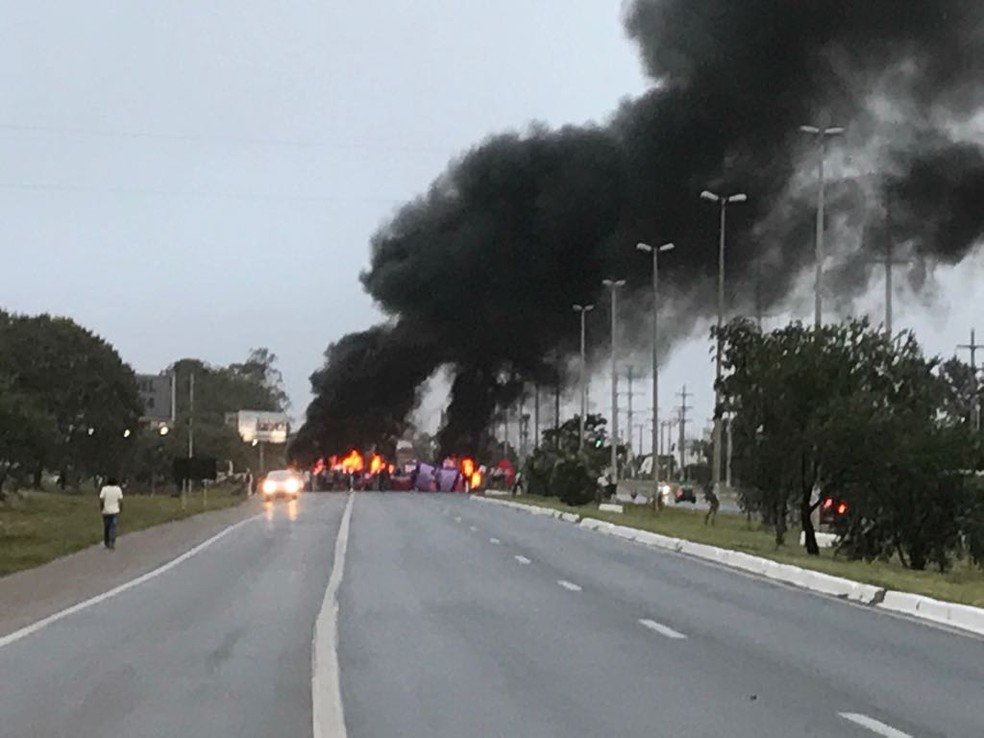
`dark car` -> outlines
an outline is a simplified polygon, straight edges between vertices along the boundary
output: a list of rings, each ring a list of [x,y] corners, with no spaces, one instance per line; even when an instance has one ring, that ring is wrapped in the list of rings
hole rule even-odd
[[[678,504],[684,502],[688,502],[694,504],[697,502],[697,496],[694,486],[689,484],[684,484],[677,487],[675,491],[675,503]]]
[[[833,498],[828,496],[823,499],[820,506],[820,525],[833,526],[846,519],[849,507],[846,501]]]

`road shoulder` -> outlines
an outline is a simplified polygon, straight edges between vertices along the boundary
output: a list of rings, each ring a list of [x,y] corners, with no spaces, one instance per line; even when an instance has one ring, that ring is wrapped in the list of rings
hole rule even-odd
[[[652,547],[673,551],[758,576],[818,593],[851,601],[922,621],[928,621],[964,632],[984,636],[984,609],[935,599],[905,592],[900,592],[775,561],[725,548],[692,542],[606,521],[564,512],[548,507],[473,496],[471,499],[576,524],[582,528]]]
[[[0,578],[0,636],[4,636],[45,617],[114,588],[154,569],[208,539],[227,527],[260,512],[260,502],[249,500],[238,506],[209,512],[124,535],[119,538],[116,550],[108,551],[97,545],[90,547],[35,568],[22,571]]]

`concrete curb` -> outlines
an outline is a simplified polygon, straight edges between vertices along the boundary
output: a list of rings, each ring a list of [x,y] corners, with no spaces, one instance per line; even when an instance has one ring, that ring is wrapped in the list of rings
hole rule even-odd
[[[533,505],[477,497],[473,500],[505,506],[537,515],[550,517],[578,524],[580,528],[636,542],[651,547],[674,551],[804,589],[897,613],[946,625],[980,635],[984,635],[984,608],[946,602],[915,594],[894,591],[736,551],[670,537],[601,520]]]
[[[882,609],[936,622],[953,627],[984,635],[984,609],[962,604],[946,602],[920,595],[894,591],[887,591],[883,600],[877,605]]]

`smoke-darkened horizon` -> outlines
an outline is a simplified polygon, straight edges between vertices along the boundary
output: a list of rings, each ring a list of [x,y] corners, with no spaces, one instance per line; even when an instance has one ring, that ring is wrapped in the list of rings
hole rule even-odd
[[[563,383],[567,358],[577,350],[578,331],[571,304],[590,301],[606,306],[601,280],[610,275],[627,278],[627,305],[646,305],[650,263],[634,249],[636,241],[675,241],[679,247],[661,266],[661,276],[688,308],[665,330],[668,344],[686,337],[717,307],[708,285],[717,271],[717,211],[697,196],[703,190],[747,193],[749,201],[729,211],[727,271],[732,305],[751,304],[753,292],[765,310],[787,301],[813,258],[815,143],[798,130],[804,124],[845,126],[848,133],[831,147],[830,208],[830,254],[841,261],[831,269],[826,286],[833,299],[849,299],[865,290],[873,259],[884,253],[886,236],[911,259],[913,274],[922,275],[934,262],[958,263],[972,251],[984,232],[984,150],[979,142],[956,139],[950,123],[968,121],[984,107],[984,8],[978,0],[831,0],[814,4],[759,0],[635,0],[625,4],[625,26],[654,85],[647,94],[622,104],[607,124],[494,135],[452,162],[427,193],[405,207],[372,238],[370,266],[361,278],[366,290],[390,317],[388,324],[347,336],[328,349],[325,366],[311,378],[315,395],[301,439],[318,454],[376,442],[398,434],[417,401],[418,389],[440,365],[452,369],[451,401],[439,439],[445,453],[475,451],[497,410],[515,401],[527,383]],[[648,323],[648,310],[632,309],[623,316],[630,328]]]

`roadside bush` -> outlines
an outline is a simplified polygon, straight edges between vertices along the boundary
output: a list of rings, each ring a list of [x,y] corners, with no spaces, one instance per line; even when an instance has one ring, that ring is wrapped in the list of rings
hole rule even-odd
[[[541,448],[536,450],[528,460],[524,470],[526,482],[526,490],[528,494],[547,497],[557,495],[556,491],[551,488],[551,481],[556,461],[556,454],[552,451],[547,451]]]
[[[587,504],[595,500],[596,490],[596,483],[584,461],[576,457],[568,457],[558,461],[554,467],[550,485],[552,489],[552,494],[558,496],[562,502],[569,505],[578,506]]]

